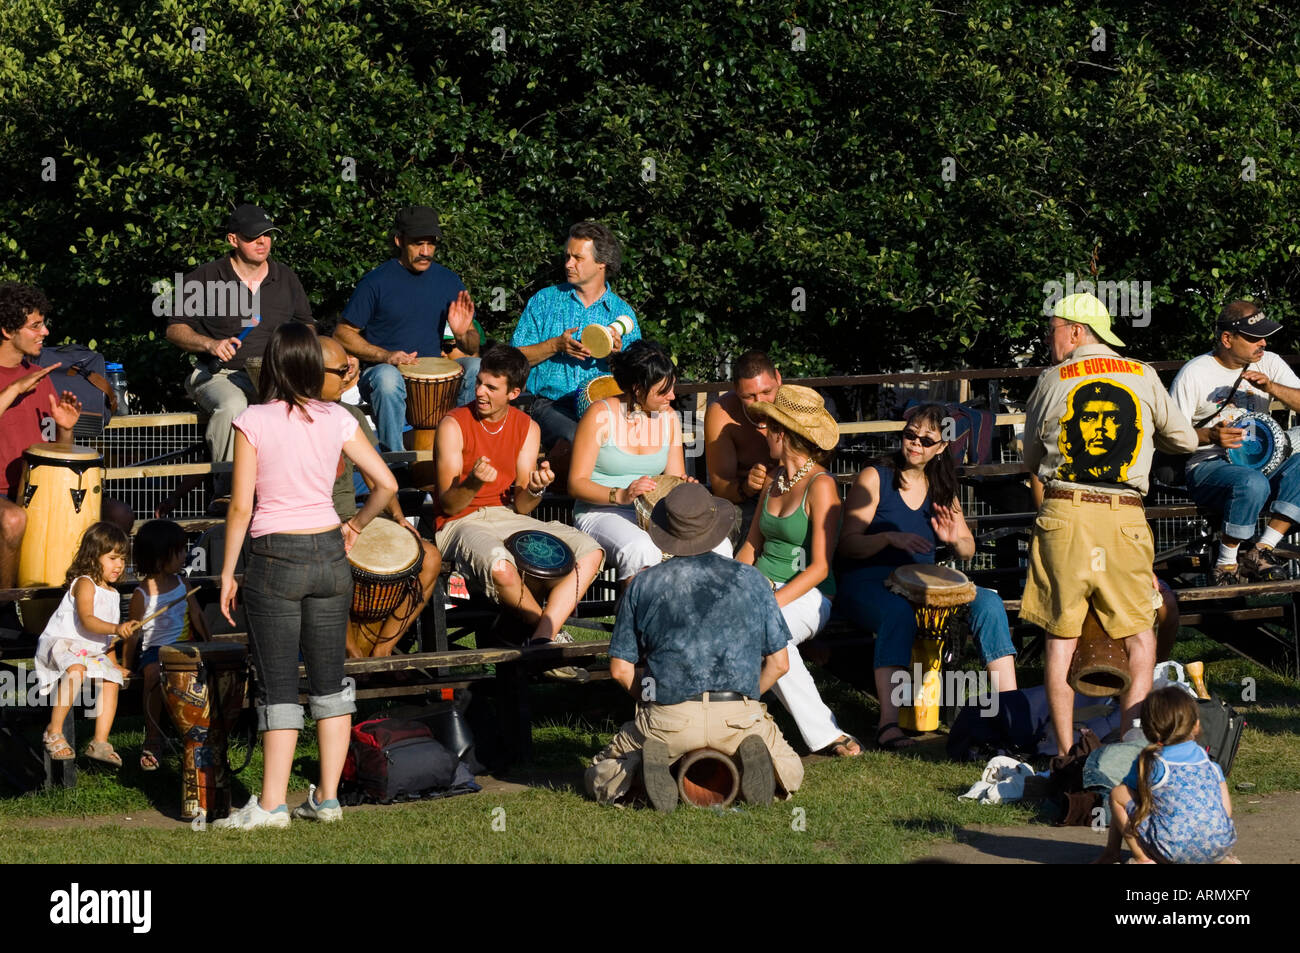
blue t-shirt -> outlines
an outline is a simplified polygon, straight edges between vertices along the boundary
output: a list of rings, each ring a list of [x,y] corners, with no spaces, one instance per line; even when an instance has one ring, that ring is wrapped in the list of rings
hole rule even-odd
[[[1165,769],[1160,759],[1170,763],[1181,764],[1194,764],[1209,760],[1205,749],[1192,739],[1181,743],[1163,748],[1159,753],[1159,758],[1152,764],[1151,784],[1155,785],[1164,777]],[[1122,783],[1136,794],[1138,790],[1138,765],[1136,761]],[[1211,761],[1210,766],[1220,782],[1224,781],[1220,767]]]
[[[654,702],[667,705],[676,704],[705,691],[735,691],[757,699],[762,658],[784,649],[792,638],[767,580],[754,567],[711,553],[690,557],[677,557],[639,573],[632,579],[618,612],[610,647],[611,656],[635,664],[644,657],[650,676],[654,678]]]
[[[592,324],[609,325],[618,317],[626,315],[632,319],[633,329],[621,339],[623,348],[642,337],[634,310],[606,286],[604,294],[591,307],[584,306],[573,284],[563,283],[540,290],[528,302],[514,332],[511,343],[515,347],[535,345],[560,335],[567,329],[576,327],[575,339],[580,338],[582,330]],[[527,383],[530,392],[555,401],[574,395],[587,380],[609,372],[607,359],[578,360],[567,354],[558,354],[532,368]]]
[[[437,357],[441,355],[443,333],[449,305],[465,287],[454,273],[435,262],[421,274],[411,273],[395,257],[369,272],[361,279],[341,316],[341,320],[361,330],[363,338],[370,344],[387,350],[415,352],[421,357]]]

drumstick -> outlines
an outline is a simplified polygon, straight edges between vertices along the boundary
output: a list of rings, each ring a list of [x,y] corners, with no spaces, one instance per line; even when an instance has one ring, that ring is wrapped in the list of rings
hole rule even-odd
[[[188,589],[185,594],[162,606],[144,618],[140,620],[140,627],[154,619],[180,603],[186,600],[189,596],[198,591],[201,587],[196,585]],[[115,635],[113,641],[110,646],[123,638],[123,637]]]
[[[250,319],[250,323],[238,337],[237,340],[242,343],[246,337],[250,334],[252,330],[260,324],[261,317],[260,314]]]

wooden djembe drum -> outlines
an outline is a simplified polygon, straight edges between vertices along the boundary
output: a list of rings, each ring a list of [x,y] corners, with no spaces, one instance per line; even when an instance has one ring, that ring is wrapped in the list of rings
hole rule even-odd
[[[1111,639],[1102,627],[1094,610],[1089,607],[1067,677],[1070,686],[1078,693],[1091,697],[1104,697],[1121,695],[1128,688],[1131,681],[1126,639]]]

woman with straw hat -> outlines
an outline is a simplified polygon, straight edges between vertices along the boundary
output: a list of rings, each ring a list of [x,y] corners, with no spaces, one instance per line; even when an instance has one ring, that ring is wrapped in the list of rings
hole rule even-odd
[[[773,403],[756,402],[748,411],[765,435],[771,457],[780,462],[759,495],[756,513],[736,560],[755,565],[769,580],[791,636],[788,671],[772,689],[790,712],[810,750],[839,757],[860,755],[862,749],[852,737],[842,732],[818,692],[796,646],[817,633],[829,619],[835,586],[830,567],[838,536],[841,507],[835,481],[824,466],[839,437],[838,426],[815,390],[797,385],[781,385]]]

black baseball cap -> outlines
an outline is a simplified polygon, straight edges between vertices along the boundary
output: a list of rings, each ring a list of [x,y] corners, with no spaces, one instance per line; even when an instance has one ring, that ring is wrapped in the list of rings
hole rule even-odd
[[[437,213],[429,206],[408,206],[399,210],[396,216],[394,228],[395,233],[407,238],[415,238],[431,236],[439,239],[443,237]]]
[[[251,239],[259,237],[271,231],[280,230],[273,225],[262,208],[255,205],[246,203],[239,206],[232,212],[226,226],[226,234],[235,233],[245,238]]]
[[[1220,318],[1217,325],[1219,331],[1229,331],[1259,337],[1266,337],[1282,329],[1282,324],[1267,317],[1262,308],[1250,314],[1229,318]]]

